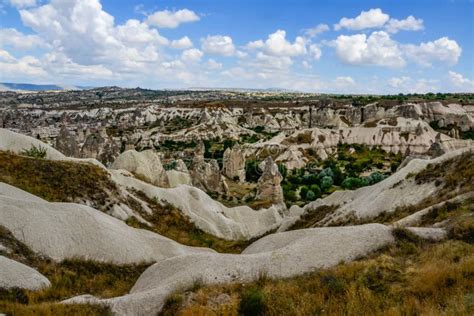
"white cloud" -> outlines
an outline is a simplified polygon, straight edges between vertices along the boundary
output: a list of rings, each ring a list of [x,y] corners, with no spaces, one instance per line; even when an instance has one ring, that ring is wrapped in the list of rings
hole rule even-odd
[[[262,40],[258,40],[256,41],[252,41],[248,43],[247,42],[246,48],[251,49],[260,49],[264,47],[265,45],[263,41]]]
[[[410,77],[406,76],[400,77],[393,77],[388,80],[388,85],[391,89],[390,93],[420,93],[420,94],[439,91],[437,84],[438,81],[433,79],[429,80],[421,78],[416,80]]]
[[[312,38],[318,35],[319,34],[326,32],[330,30],[329,26],[326,24],[318,24],[318,25],[312,28],[306,29],[304,31],[305,35],[309,37],[310,38]]]
[[[5,50],[0,49],[0,80],[7,81],[13,78],[27,78],[29,79],[34,78],[43,77],[47,76],[47,72],[43,68],[40,61],[36,58],[32,56],[25,56],[18,59],[13,56]]]
[[[180,60],[173,60],[171,61],[163,62],[162,65],[165,69],[183,69],[185,68],[185,64]]]
[[[352,30],[360,30],[368,28],[379,28],[383,26],[389,19],[389,15],[384,13],[383,13],[381,9],[377,8],[378,9],[371,9],[368,11],[362,11],[358,17],[352,18],[348,18],[344,17],[338,23],[334,25],[334,30],[339,30],[345,28]]]
[[[140,44],[149,44],[166,45],[170,42],[166,38],[160,35],[157,30],[149,28],[150,27],[146,24],[134,19],[129,19],[131,20],[127,20],[125,24],[117,26],[116,29],[117,39],[129,44],[133,43]]]
[[[408,58],[421,65],[426,66],[431,66],[432,62],[443,62],[449,65],[453,65],[457,63],[460,56],[461,56],[462,50],[455,40],[452,40],[447,37],[443,37],[434,41],[421,43],[420,45],[405,45],[404,49]]]
[[[402,56],[402,53],[397,42],[393,41],[387,33],[383,31],[374,32],[368,37],[364,34],[358,34],[349,36],[345,35],[338,36],[336,40],[332,41],[331,45],[335,47],[337,56],[344,62],[348,64],[359,65],[374,65],[390,67],[401,67],[405,65],[405,61]]]
[[[0,46],[11,46],[17,49],[30,49],[38,47],[47,47],[46,43],[40,37],[36,35],[26,35],[20,32],[13,28],[6,28],[4,29],[0,29]]]
[[[183,52],[181,55],[181,59],[186,63],[195,63],[200,61],[203,55],[203,52],[198,49],[194,48],[190,49],[188,49],[184,51]]]
[[[396,33],[401,30],[408,31],[417,31],[422,30],[424,29],[423,20],[421,19],[417,19],[413,16],[411,15],[404,19],[405,20],[390,19],[386,25],[385,24],[385,29],[390,33]]]
[[[292,66],[293,62],[291,58],[287,56],[274,56],[268,55],[262,52],[258,52],[256,56],[256,64],[253,65],[259,67],[257,68],[276,69],[287,69]]]
[[[184,49],[191,48],[193,45],[192,41],[186,36],[185,36],[180,39],[176,40],[173,40],[170,45],[172,48],[179,49]]]
[[[339,87],[344,87],[351,86],[355,84],[355,82],[352,77],[348,76],[338,76],[334,81],[335,85]]]
[[[198,21],[200,20],[199,16],[194,12],[188,9],[182,9],[177,11],[168,11],[170,10],[157,11],[147,17],[146,22],[147,24],[162,28],[177,28],[180,24]]]
[[[393,77],[388,80],[388,83],[390,87],[397,89],[405,86],[411,82],[411,78],[406,76],[401,76],[403,77]]]
[[[449,71],[448,73],[451,83],[458,88],[463,89],[464,89],[463,92],[470,92],[474,91],[474,81],[464,77],[462,74],[454,72],[455,71]]]
[[[216,61],[213,59],[209,59],[206,63],[206,67],[211,70],[218,70],[222,69],[223,66],[222,63],[220,63]]]
[[[236,50],[231,37],[227,36],[217,35],[208,35],[207,37],[201,40],[201,47],[204,52],[210,54],[227,56],[231,56],[235,54]]]
[[[9,4],[17,8],[24,8],[36,6],[36,0],[8,0]]]
[[[308,61],[304,60],[302,62],[302,66],[304,69],[308,69],[306,70],[312,69],[312,66]]]
[[[321,58],[322,52],[320,47],[318,46],[320,45],[312,44],[309,47],[309,52],[312,57],[317,60],[319,60]]]
[[[286,40],[286,32],[283,30],[278,30],[274,33],[270,34],[265,42],[263,49],[267,54],[274,56],[295,56],[302,55],[306,53],[306,45],[305,40],[301,37],[296,37],[295,42],[291,43]]]
[[[134,19],[126,21],[125,24],[115,26],[113,17],[103,10],[99,0],[77,1],[55,1],[37,8],[20,10],[20,15],[24,24],[34,30],[52,46],[52,50],[57,54],[62,53],[75,64],[82,65],[102,65],[109,69],[119,69],[125,73],[150,71],[149,64],[157,62],[161,59],[160,46],[168,44],[168,40],[160,35],[157,30],[151,28],[146,24]]]

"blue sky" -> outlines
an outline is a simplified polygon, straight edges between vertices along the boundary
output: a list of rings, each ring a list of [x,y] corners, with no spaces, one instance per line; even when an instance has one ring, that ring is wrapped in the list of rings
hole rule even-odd
[[[473,0],[391,1],[211,1],[196,1],[28,0],[0,0],[0,82],[23,82],[94,86],[115,85],[128,87],[167,88],[208,87],[283,88],[314,92],[351,93],[474,92],[474,4]]]

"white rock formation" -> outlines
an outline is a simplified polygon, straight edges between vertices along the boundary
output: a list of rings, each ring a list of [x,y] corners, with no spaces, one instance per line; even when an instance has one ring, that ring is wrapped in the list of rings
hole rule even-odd
[[[199,189],[191,186],[183,185],[173,188],[166,189],[154,186],[134,178],[125,172],[116,170],[111,170],[112,179],[120,186],[124,188],[131,188],[141,191],[150,198],[168,203],[176,207],[194,223],[199,228],[206,232],[218,237],[229,240],[245,240],[260,236],[265,233],[278,227],[283,219],[280,207],[276,206],[256,211],[247,206],[240,206],[229,208],[209,197],[206,193]]]
[[[14,187],[0,182],[0,224],[12,232],[14,237],[26,244],[34,251],[58,261],[74,258],[80,258],[122,264],[160,261],[174,256],[198,252],[214,252],[209,249],[188,247],[181,245],[174,241],[149,231],[133,228],[115,218],[87,206],[70,203],[50,203]]]
[[[283,178],[278,169],[278,166],[274,163],[272,157],[268,156],[264,164],[264,168],[261,176],[258,181],[257,186],[257,191],[256,198],[263,201],[270,201],[274,204],[279,204],[284,202],[283,191],[280,185]]]
[[[92,302],[110,305],[112,312],[118,315],[144,315],[155,314],[160,311],[167,298],[171,293],[191,286],[197,279],[206,284],[216,284],[234,282],[247,282],[257,279],[260,275],[265,274],[272,278],[280,278],[296,276],[322,268],[326,268],[336,265],[342,261],[347,262],[366,255],[394,241],[390,228],[380,224],[369,224],[360,226],[308,229],[275,234],[264,237],[248,247],[241,255],[225,254],[202,254],[181,256],[169,259],[156,264],[147,269],[139,278],[129,294],[121,297],[105,300],[98,300],[88,296],[75,298],[67,302]]]
[[[12,260],[3,256],[0,256],[0,289],[6,289],[17,288],[31,290],[39,290],[51,286],[50,281],[44,276],[34,269],[14,260]]]
[[[224,151],[223,158],[223,168],[222,173],[230,179],[237,179],[241,183],[245,182],[245,165],[246,161],[245,158],[245,154],[242,148],[237,144],[232,148],[228,148]]]
[[[159,155],[153,150],[147,150],[139,152],[133,150],[129,150],[122,153],[112,164],[111,169],[122,169],[130,172],[159,187],[169,187],[170,183],[169,182],[168,176],[161,162]]]
[[[347,219],[353,216],[360,219],[369,220],[384,212],[392,212],[398,207],[406,207],[420,203],[425,198],[436,194],[440,188],[433,183],[428,183],[416,184],[413,177],[408,177],[409,174],[415,174],[425,169],[428,164],[441,164],[447,160],[467,152],[472,154],[474,147],[471,147],[450,152],[440,157],[428,160],[424,159],[413,159],[403,168],[399,170],[394,174],[378,183],[371,186],[363,187],[356,190],[337,191],[328,196],[323,199],[319,199],[301,208],[297,206],[292,206],[290,213],[298,218],[302,214],[313,211],[323,205],[337,205],[338,207],[334,212],[329,214],[318,223],[321,225],[330,225]],[[288,224],[287,223],[281,227],[282,231]],[[294,219],[289,218],[288,221],[294,221]]]

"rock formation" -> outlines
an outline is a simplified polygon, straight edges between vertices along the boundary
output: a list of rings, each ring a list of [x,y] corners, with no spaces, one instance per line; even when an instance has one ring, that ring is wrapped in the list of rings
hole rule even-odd
[[[146,181],[154,185],[161,187],[170,187],[168,176],[161,162],[159,155],[153,150],[147,150],[140,152],[133,150],[128,150],[120,155],[113,163],[111,167],[113,169],[121,169],[126,170],[132,173]]]
[[[76,140],[76,138],[74,134],[70,131],[68,129],[65,125],[63,125],[56,139],[56,143],[55,148],[65,155],[69,157],[79,157],[79,146]]]
[[[98,130],[93,130],[85,134],[87,135],[81,149],[81,157],[86,158],[93,158],[98,160],[107,165],[111,164],[115,159],[118,156],[120,148],[113,139],[108,136],[104,129],[100,129]]]
[[[224,175],[233,180],[236,180],[241,183],[245,181],[245,165],[246,161],[245,159],[245,155],[241,147],[237,144],[232,148],[228,148],[224,151],[223,158],[223,169],[222,171]]]
[[[44,276],[38,272],[34,269],[27,266],[19,262],[10,259],[0,255],[0,289],[11,289],[15,288],[31,290],[39,290],[51,286],[50,281]]]
[[[262,174],[258,181],[257,188],[257,192],[256,199],[264,201],[270,201],[274,204],[278,204],[284,202],[283,191],[280,185],[282,178],[277,166],[274,162],[270,155],[265,161],[264,169]]]
[[[193,185],[209,193],[224,194],[228,193],[228,187],[223,176],[221,175],[219,166],[217,160],[211,159],[206,160],[203,156],[199,155],[194,158],[191,165],[190,170],[191,177]]]

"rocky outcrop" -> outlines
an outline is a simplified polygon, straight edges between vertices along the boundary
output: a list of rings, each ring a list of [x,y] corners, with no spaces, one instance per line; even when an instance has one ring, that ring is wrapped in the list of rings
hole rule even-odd
[[[90,131],[87,135],[81,149],[81,154],[80,154],[82,158],[91,158],[96,159],[106,165],[110,165],[114,161],[118,155],[120,151],[119,147],[113,139],[108,136],[104,129]]]
[[[184,246],[170,239],[146,230],[132,228],[120,220],[87,206],[71,203],[51,203],[4,183],[0,183],[0,225],[8,229],[14,237],[25,244],[35,252],[46,256],[56,261],[78,258],[118,264],[134,264],[146,262],[154,262],[181,255],[197,252],[214,252],[206,248],[196,248]]]
[[[56,139],[56,141],[55,148],[65,155],[69,157],[79,157],[79,153],[80,153],[78,142],[76,141],[76,137],[67,127],[63,125]]]
[[[217,160],[213,159],[205,159],[201,156],[196,156],[193,160],[190,169],[190,173],[193,185],[209,193],[224,194],[228,193],[228,187],[223,176],[221,175],[219,166]]]
[[[272,278],[288,278],[321,269],[332,267],[342,262],[348,262],[364,256],[394,242],[391,228],[380,224],[369,224],[358,226],[306,229],[269,235],[252,244],[240,254],[203,254],[180,256],[153,265],[144,272],[127,295],[111,299],[102,300],[89,296],[78,297],[68,300],[67,303],[102,303],[111,307],[112,312],[118,315],[149,315],[159,313],[170,294],[181,289],[189,287],[198,280],[206,284],[222,284],[234,282],[245,283],[258,279],[262,274]]]
[[[10,259],[0,255],[0,289],[10,289],[15,288],[31,290],[39,290],[51,286],[50,281],[44,276],[38,272],[36,270],[21,263]]]
[[[257,188],[257,193],[256,198],[259,200],[272,202],[274,204],[279,204],[284,202],[283,191],[280,185],[282,178],[277,166],[274,162],[270,155],[265,161],[264,169],[262,174],[258,181]]]
[[[232,148],[228,148],[224,151],[223,158],[223,169],[222,171],[224,175],[231,179],[236,180],[241,183],[245,181],[245,165],[246,161],[245,158],[245,154],[242,148],[237,144]]]
[[[170,187],[168,176],[161,162],[159,155],[153,150],[147,150],[140,152],[133,150],[128,150],[120,155],[112,164],[111,169],[121,169],[126,170],[134,174],[140,178],[154,185],[161,187]]]

